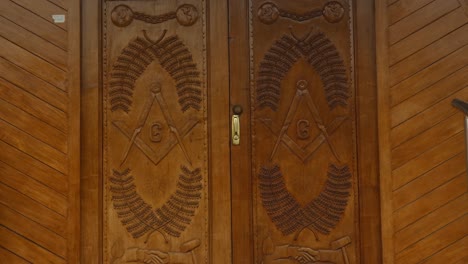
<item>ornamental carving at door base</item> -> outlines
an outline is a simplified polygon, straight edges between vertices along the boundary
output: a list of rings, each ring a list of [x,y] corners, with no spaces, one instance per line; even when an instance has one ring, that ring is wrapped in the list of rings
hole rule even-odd
[[[304,264],[321,263],[344,264],[350,264],[346,250],[347,245],[351,244],[351,240],[349,236],[346,236],[330,243],[330,248],[326,249],[319,249],[301,245],[291,245],[287,244],[283,245],[274,245],[271,237],[267,237],[263,242],[263,264],[286,263],[297,263]]]
[[[295,232],[295,239],[305,229],[310,229],[315,235],[315,231],[327,235],[338,223],[341,219],[346,208],[352,185],[351,182],[351,174],[348,165],[341,166],[330,164],[328,171],[328,177],[319,195],[302,207],[289,191],[286,186],[282,172],[278,165],[264,165],[261,169],[259,175],[259,186],[262,203],[268,214],[271,220],[284,235],[289,235]]]
[[[148,66],[151,63],[157,59],[162,67],[169,73],[176,83],[178,98],[179,103],[183,112],[191,108],[200,111],[202,99],[200,72],[197,67],[197,65],[193,60],[192,54],[179,38],[177,35],[166,37],[166,30],[162,33],[158,40],[154,41],[149,38],[144,30],[144,37],[138,37],[133,40],[124,48],[114,64],[110,73],[109,88],[109,93],[111,108],[112,111],[122,110],[126,112],[130,112],[133,100],[133,94],[136,80],[141,76]]]
[[[195,6],[188,4],[184,4],[179,6],[175,12],[174,11],[159,15],[151,15],[139,12],[133,11],[129,6],[125,5],[119,5],[115,7],[112,11],[111,15],[111,19],[114,25],[118,27],[125,27],[131,24],[134,19],[137,20],[152,24],[157,24],[165,22],[174,19],[176,19],[179,24],[183,26],[190,26],[196,23],[199,16],[198,11]]]
[[[157,264],[161,263],[176,264],[196,264],[195,250],[200,246],[201,242],[199,239],[193,239],[183,243],[180,247],[178,251],[165,250],[165,245],[145,248],[135,247],[131,247],[124,249],[122,245],[116,242],[113,246],[112,251],[113,259],[111,260],[111,264],[136,263],[146,263]]]
[[[110,178],[110,190],[112,197],[113,206],[122,224],[135,239],[147,234],[146,242],[152,233],[157,232],[164,236],[167,242],[167,235],[175,237],[179,237],[180,235],[190,223],[201,200],[202,180],[199,168],[192,171],[182,165],[176,189],[169,199],[166,201],[162,207],[155,210],[144,201],[138,193],[134,181],[134,177],[130,175],[130,170],[119,171],[115,170]]]
[[[300,58],[305,58],[321,77],[325,91],[326,99],[330,108],[333,108],[339,105],[343,106],[347,106],[347,100],[350,96],[348,80],[343,60],[335,46],[327,36],[320,31],[315,33],[310,33],[303,38],[299,39],[292,35],[284,35],[276,41],[266,53],[260,64],[257,81],[256,92],[256,100],[260,108],[268,107],[275,111],[277,110],[281,94],[281,83],[285,76]]]

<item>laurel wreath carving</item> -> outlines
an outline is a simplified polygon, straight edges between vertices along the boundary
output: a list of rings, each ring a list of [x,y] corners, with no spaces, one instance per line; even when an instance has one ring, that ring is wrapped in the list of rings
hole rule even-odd
[[[260,171],[259,176],[259,186],[262,203],[268,214],[271,220],[284,235],[288,235],[296,232],[296,238],[302,230],[306,229],[326,235],[336,226],[343,216],[350,196],[350,191],[352,186],[350,169],[347,165],[339,166],[331,164],[328,169],[328,177],[324,186],[318,196],[304,206],[301,206],[294,196],[290,193],[285,184],[283,175],[278,165],[268,166],[263,166]]]
[[[335,46],[329,38],[322,32],[307,35],[304,39],[298,39],[294,36],[290,35],[284,35],[276,41],[266,53],[260,64],[259,68],[256,91],[257,95],[256,99],[260,108],[268,107],[275,111],[277,110],[280,99],[281,87],[281,82],[292,67],[302,56],[319,74],[324,85],[326,99],[330,108],[332,109],[339,105],[346,106],[347,100],[350,96],[350,90],[344,62]]]
[[[113,206],[122,224],[134,239],[141,237],[146,234],[148,238],[152,233],[157,232],[161,233],[167,240],[167,235],[175,237],[179,237],[190,223],[201,200],[202,180],[201,169],[196,169],[192,171],[182,165],[178,181],[176,190],[164,204],[161,208],[154,209],[146,202],[141,197],[138,193],[134,181],[134,177],[130,175],[130,169],[121,172],[114,170],[113,174],[110,178],[110,190],[112,194],[112,198]]]
[[[114,64],[110,73],[109,90],[110,103],[112,111],[121,110],[126,112],[130,112],[133,99],[133,94],[136,80],[142,75],[150,63],[157,59],[162,67],[166,70],[175,81],[178,95],[178,101],[183,112],[191,108],[198,111],[201,107],[202,97],[200,72],[197,68],[197,64],[193,60],[192,54],[179,38],[176,34],[165,38],[165,30],[160,38],[156,41],[151,40],[145,33],[143,37],[138,37],[130,41],[128,45],[124,48]]]

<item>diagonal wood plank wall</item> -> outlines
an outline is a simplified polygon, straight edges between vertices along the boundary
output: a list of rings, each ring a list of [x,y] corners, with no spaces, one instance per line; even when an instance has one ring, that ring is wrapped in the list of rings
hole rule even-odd
[[[384,225],[383,232],[387,239],[384,243],[387,263],[411,264],[416,263],[468,263],[468,202],[463,121],[463,115],[450,105],[452,98],[468,99],[468,0],[390,0],[377,7],[377,32],[380,37],[379,56],[383,57],[378,61],[381,116],[380,135],[383,143],[381,151],[382,189],[383,194],[382,198],[383,215],[392,220]]]
[[[0,257],[2,263],[78,263],[79,207],[79,40],[79,0],[1,0],[0,5],[0,85]],[[55,24],[51,16],[55,14],[64,14],[67,23]]]

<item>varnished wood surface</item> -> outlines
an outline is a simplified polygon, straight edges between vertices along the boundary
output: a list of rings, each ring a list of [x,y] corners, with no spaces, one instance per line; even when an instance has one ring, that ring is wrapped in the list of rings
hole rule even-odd
[[[382,246],[381,223],[386,220],[381,215],[379,167],[382,163],[379,164],[379,147],[380,143],[378,135],[379,107],[378,99],[379,93],[377,87],[376,50],[376,42],[378,41],[379,35],[372,30],[376,27],[376,18],[375,7],[379,1],[359,0],[355,2],[354,12],[355,26],[354,25],[355,34],[356,85],[357,151],[358,176],[359,188],[359,226],[361,263],[382,263]]]
[[[100,23],[101,1],[85,0],[81,1],[84,18],[82,21],[82,31],[87,33],[82,35],[82,75],[81,98],[81,131],[81,169],[81,221],[82,225],[81,234],[81,263],[87,263],[91,264],[102,263],[102,168],[101,151],[102,147],[102,126],[100,123],[102,119],[100,98],[102,98],[102,86],[101,77],[102,71],[100,67],[101,59]]]
[[[249,43],[249,20],[245,18],[249,17],[249,1],[229,1],[229,46],[230,50],[229,63],[230,73],[232,77],[230,79],[230,101],[231,115],[234,114],[231,109],[235,105],[239,105],[244,109],[240,116],[241,138],[241,142],[239,146],[231,146],[231,162],[232,216],[233,263],[252,263],[254,253],[253,232],[252,220],[253,222],[252,199],[253,195],[251,159],[252,159],[251,148],[251,139],[249,136],[251,132],[250,120],[251,116],[250,88],[249,53],[250,48]]]
[[[113,8],[118,5],[109,1],[101,6],[93,1],[86,1],[84,7],[90,19],[82,24],[88,33],[84,38],[83,91],[83,130],[83,171],[82,175],[83,193],[83,233],[82,254],[86,263],[97,263],[128,260],[132,258],[131,245],[142,242],[147,250],[161,250],[173,258],[171,262],[184,261],[203,263],[231,263],[230,198],[229,125],[228,61],[215,59],[228,56],[227,28],[227,3],[190,1],[190,5],[195,5],[197,14],[194,25],[182,25],[179,20],[171,18],[166,22],[153,24],[135,20],[128,28],[118,26],[110,20],[114,13]],[[165,41],[172,36],[178,36],[180,41],[175,47],[181,43],[187,47],[201,77],[202,99],[199,110],[200,117],[195,125],[195,133],[189,134],[178,144],[166,122],[162,123],[164,127],[161,144],[176,144],[171,147],[160,149],[169,153],[158,156],[165,160],[157,161],[152,159],[150,164],[162,162],[163,166],[158,167],[156,179],[146,172],[154,172],[143,159],[136,160],[133,156],[142,155],[142,151],[152,151],[146,144],[158,147],[158,141],[146,143],[138,136],[125,165],[141,173],[135,174],[138,196],[143,188],[143,198],[151,203],[160,203],[164,197],[169,198],[170,186],[175,185],[174,176],[180,175],[180,163],[186,163],[187,156],[181,151],[184,146],[196,167],[201,165],[202,187],[202,203],[194,207],[194,224],[188,226],[190,234],[181,232],[182,237],[165,234],[169,241],[164,242],[157,232],[151,236],[148,247],[140,240],[131,237],[123,238],[119,235],[126,233],[126,225],[117,218],[114,210],[110,178],[115,177],[110,168],[118,165],[111,160],[118,158],[120,165],[122,155],[117,155],[112,150],[124,144],[120,132],[108,121],[116,117],[121,125],[125,119],[125,111],[111,115],[114,110],[109,100],[109,81],[120,50],[137,36],[156,39],[166,29]],[[159,99],[153,104],[154,108],[150,118],[163,119],[168,117],[156,113],[164,108],[173,114],[175,126],[184,122],[181,106],[177,106],[177,94],[170,92],[175,86],[162,71],[163,77],[158,80],[163,85],[162,94],[166,107]],[[155,3],[154,8],[147,8],[149,3],[128,3],[133,10],[157,15],[183,6],[166,1],[165,3]],[[137,118],[147,95],[142,93],[154,81],[143,73],[143,81],[136,83],[137,96],[131,112],[132,118]],[[160,69],[157,65],[160,61],[156,60],[150,67],[152,71]],[[190,116],[197,115],[197,111],[184,109]],[[187,251],[184,247],[186,241],[191,241],[191,248]],[[142,185],[145,180],[153,183]],[[100,19],[102,28],[98,29]],[[187,165],[192,170],[197,168]],[[101,133],[100,127],[106,129]],[[190,129],[194,126],[184,126]],[[149,188],[155,192],[148,192]],[[103,12],[101,17],[99,9]]]
[[[382,115],[389,123],[380,125],[380,136],[389,138],[389,143],[381,145],[381,158],[387,160],[390,168],[385,167],[381,168],[382,185],[382,200],[389,202],[381,215],[391,220],[383,225],[385,263],[457,263],[466,260],[467,211],[466,203],[467,191],[463,115],[450,105],[451,100],[455,98],[467,100],[468,92],[467,82],[468,52],[466,1],[410,1],[400,0],[389,2],[388,6],[381,6],[377,18],[380,23],[380,34],[389,42],[380,42],[379,54],[389,59],[377,61],[381,77],[379,90],[383,90],[381,99],[382,107],[385,111]]]
[[[80,32],[79,1],[63,1],[61,7],[49,1],[32,1],[13,0],[0,2],[0,42],[2,46],[0,53],[0,122],[2,154],[0,154],[0,244],[2,260],[11,263],[79,263],[80,222],[79,218],[80,206],[80,118]],[[65,14],[65,24],[55,24],[52,20],[52,14]]]

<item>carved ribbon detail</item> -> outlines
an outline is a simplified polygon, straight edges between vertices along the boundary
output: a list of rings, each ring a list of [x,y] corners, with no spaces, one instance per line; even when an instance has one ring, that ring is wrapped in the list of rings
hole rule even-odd
[[[195,6],[188,4],[183,4],[176,9],[178,10],[158,15],[151,15],[139,12],[133,11],[129,6],[125,5],[119,5],[115,7],[112,11],[111,15],[111,19],[114,25],[120,27],[125,27],[131,24],[134,19],[137,20],[152,24],[157,24],[165,22],[169,20],[176,19],[179,24],[183,26],[190,26],[196,23],[198,19],[199,15],[198,11]]]
[[[332,1],[325,4],[322,9],[317,9],[300,14],[294,13],[280,8],[275,4],[271,2],[267,2],[261,5],[257,11],[257,15],[261,22],[268,24],[273,24],[280,17],[286,18],[292,20],[299,22],[303,22],[315,18],[322,16],[330,23],[337,23],[343,18],[344,14],[344,8],[341,3],[336,1]]]

